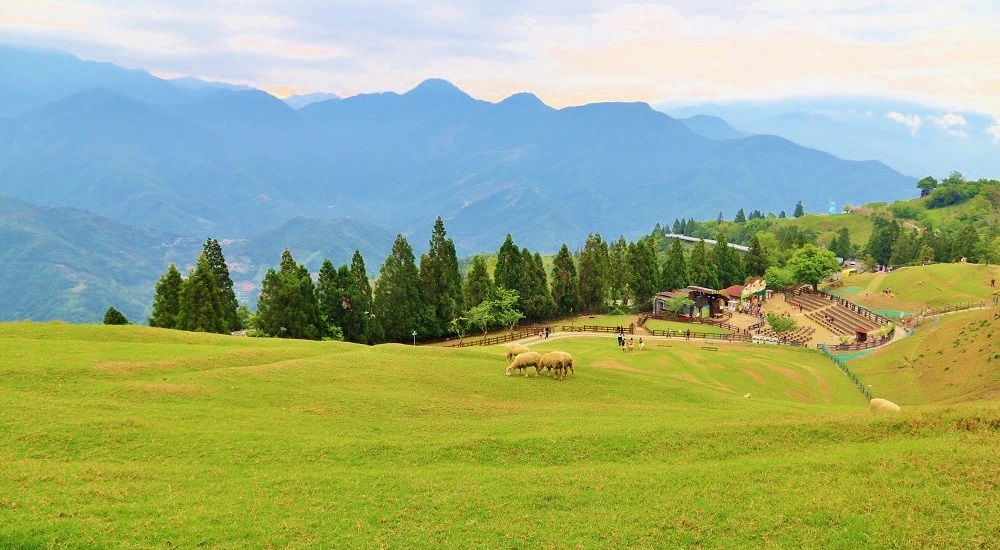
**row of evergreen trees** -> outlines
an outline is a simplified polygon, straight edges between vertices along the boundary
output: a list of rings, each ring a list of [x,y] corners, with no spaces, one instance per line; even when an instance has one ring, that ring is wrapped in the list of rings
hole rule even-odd
[[[512,306],[527,323],[579,314],[644,308],[656,292],[694,285],[717,289],[743,283],[747,276],[762,275],[777,263],[755,235],[745,256],[728,245],[724,231],[711,248],[703,239],[688,249],[677,240],[666,244],[656,232],[631,243],[622,237],[610,244],[598,234],[589,235],[583,248],[574,255],[564,243],[547,269],[540,253],[517,247],[509,234],[495,255],[495,265],[490,271],[486,256],[473,256],[467,275],[462,277],[453,241],[447,237],[442,219],[435,220],[427,251],[417,260],[406,238],[398,234],[373,288],[362,255],[356,251],[350,263],[336,267],[328,260],[324,261],[315,280],[303,264],[298,264],[286,249],[277,269],[270,268],[264,277],[255,315],[250,317],[244,306],[238,308],[229,272],[218,241],[209,238],[196,264],[185,279],[172,263],[156,286],[150,326],[222,333],[247,327],[265,336],[311,339],[332,338],[362,343],[409,342],[416,334],[421,340],[439,338],[485,321],[470,313],[492,299],[514,300]]]
[[[202,332],[225,333],[242,329],[243,324],[229,271],[219,242],[210,238],[206,242],[195,266],[185,279],[172,263],[156,284],[151,318],[147,319],[149,326]]]

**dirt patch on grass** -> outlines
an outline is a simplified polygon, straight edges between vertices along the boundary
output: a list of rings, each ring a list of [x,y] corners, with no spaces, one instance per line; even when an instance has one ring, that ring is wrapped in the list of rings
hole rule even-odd
[[[751,370],[745,369],[741,369],[740,372],[747,376],[752,378],[756,381],[761,384],[765,384],[766,381],[763,375],[758,372]]]
[[[789,368],[770,365],[766,367],[773,372],[780,374],[790,380],[797,383],[801,384],[805,382],[805,379],[802,373]]]
[[[146,393],[152,394],[185,395],[203,393],[208,390],[206,387],[193,384],[177,384],[162,382],[130,382],[127,387]]]
[[[798,401],[802,403],[810,403],[811,401],[806,395],[800,392],[789,389],[785,389],[784,394],[791,399]]]
[[[640,370],[620,363],[612,360],[606,360],[593,363],[594,367],[626,372],[645,374],[645,371]]]
[[[677,380],[690,383],[711,389],[723,391],[731,394],[736,393],[725,385],[712,379],[711,383],[700,380],[691,375],[683,374],[678,375],[672,375],[669,377]]]

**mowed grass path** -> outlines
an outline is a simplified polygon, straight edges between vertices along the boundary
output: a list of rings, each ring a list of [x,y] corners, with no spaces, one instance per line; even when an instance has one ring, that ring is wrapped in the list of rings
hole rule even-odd
[[[246,339],[130,327],[4,324],[0,334],[0,547],[420,548],[573,547],[783,546],[842,547],[986,546],[997,540],[998,406],[918,409],[892,416],[873,416],[845,377],[817,353],[804,350],[720,345],[717,352],[679,341],[625,354],[607,338],[556,338],[537,348],[569,350],[577,358],[576,376],[562,382],[542,377],[505,377],[502,347],[458,350],[393,345],[370,348],[348,344]]]

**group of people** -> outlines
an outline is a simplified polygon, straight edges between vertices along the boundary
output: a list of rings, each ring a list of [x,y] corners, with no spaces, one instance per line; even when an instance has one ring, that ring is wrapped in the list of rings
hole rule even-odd
[[[622,352],[623,351],[632,351],[634,348],[634,338],[630,336],[627,341],[624,337],[624,332],[623,328],[619,326],[618,329],[618,344]],[[644,350],[644,343],[642,337],[639,337],[638,345],[640,350]]]

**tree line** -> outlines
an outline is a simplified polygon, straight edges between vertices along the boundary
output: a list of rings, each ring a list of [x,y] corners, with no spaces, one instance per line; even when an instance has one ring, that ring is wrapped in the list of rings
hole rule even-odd
[[[695,285],[716,289],[745,282],[745,278],[797,263],[768,250],[755,235],[745,257],[729,245],[723,230],[712,247],[702,240],[687,248],[678,239],[667,245],[657,232],[631,242],[622,237],[610,243],[597,234],[589,235],[582,249],[572,253],[564,243],[547,268],[542,254],[517,246],[509,234],[494,256],[474,255],[463,277],[452,239],[448,239],[442,219],[436,219],[426,252],[417,259],[407,239],[398,234],[374,284],[370,283],[362,254],[356,250],[350,263],[337,267],[325,259],[316,278],[285,249],[277,268],[267,269],[254,314],[237,304],[229,271],[217,240],[208,239],[196,264],[185,279],[172,263],[156,285],[149,326],[195,331],[225,333],[246,328],[254,335],[309,339],[333,339],[370,344],[434,339],[502,326],[511,328],[520,321],[535,323],[582,313],[628,312],[648,308],[655,292]],[[807,280],[803,270],[788,277]]]

